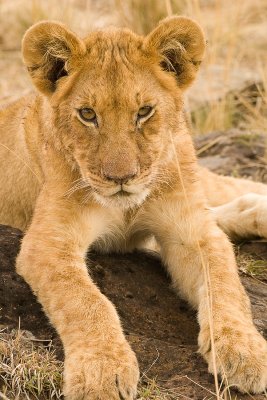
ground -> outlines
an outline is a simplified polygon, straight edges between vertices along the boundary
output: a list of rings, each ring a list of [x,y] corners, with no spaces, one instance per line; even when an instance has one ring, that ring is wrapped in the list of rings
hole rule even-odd
[[[207,373],[207,366],[197,351],[197,342],[198,328],[195,312],[183,301],[176,296],[157,255],[150,253],[136,253],[124,255],[99,255],[88,253],[88,270],[102,291],[115,304],[121,318],[126,335],[136,353],[141,367],[142,385],[139,399],[164,399],[181,398],[199,400],[215,398],[213,377]],[[2,328],[7,328],[6,333],[20,325],[20,329],[30,331],[34,336],[34,344],[38,338],[39,347],[45,345],[51,339],[58,359],[63,360],[62,347],[59,338],[45,316],[26,283],[17,275],[14,269],[15,257],[18,252],[22,233],[9,227],[0,226],[0,323]],[[200,157],[200,162],[221,173],[233,174],[237,176],[248,176],[267,182],[267,167],[264,161],[265,147],[265,136],[260,134],[249,134],[239,131],[231,131],[227,133],[219,132],[195,138],[196,147]],[[252,301],[254,321],[260,331],[267,337],[267,322],[266,318],[267,300],[267,243],[263,239],[247,243],[240,243],[235,245],[242,281]],[[241,395],[232,390],[231,399],[249,400],[251,396]],[[161,390],[157,386],[152,396],[151,379],[155,379]],[[251,397],[258,400],[266,398],[263,394]],[[36,398],[40,400],[51,399],[42,395]],[[151,385],[146,393],[146,381]],[[3,375],[4,366],[0,364]],[[14,396],[7,399],[14,400]],[[24,400],[23,396],[18,400]]]

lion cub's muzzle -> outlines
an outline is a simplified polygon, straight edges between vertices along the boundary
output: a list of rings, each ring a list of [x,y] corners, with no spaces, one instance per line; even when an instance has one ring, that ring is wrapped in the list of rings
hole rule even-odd
[[[107,171],[101,171],[101,175],[97,177],[91,175],[89,178],[94,195],[97,201],[104,205],[110,206],[110,205],[122,207],[124,209],[140,205],[145,199],[150,192],[149,185],[151,179],[148,172],[144,174],[140,173],[140,169],[139,167],[123,173],[107,173]]]
[[[141,167],[136,152],[128,147],[123,149],[121,145],[118,151],[108,152],[106,148],[106,154],[102,154],[100,165],[100,173],[97,178],[91,175],[90,179],[92,187],[94,191],[95,198],[102,204],[107,205],[113,205],[125,208],[132,207],[142,203],[149,193],[149,172],[141,173]]]

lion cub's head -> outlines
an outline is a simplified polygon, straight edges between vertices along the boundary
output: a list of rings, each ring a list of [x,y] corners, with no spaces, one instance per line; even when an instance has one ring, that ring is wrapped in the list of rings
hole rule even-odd
[[[52,135],[68,155],[83,178],[90,186],[97,200],[106,204],[113,204],[129,207],[141,203],[149,193],[158,178],[160,167],[166,163],[170,157],[169,150],[170,132],[179,134],[182,109],[181,93],[193,81],[203,56],[205,45],[203,34],[199,26],[190,19],[183,17],[175,17],[164,20],[146,37],[138,36],[126,29],[109,29],[92,33],[83,41],[61,24],[54,22],[42,22],[35,25],[27,31],[23,40],[23,58],[35,85],[40,92],[47,97],[51,108]]]

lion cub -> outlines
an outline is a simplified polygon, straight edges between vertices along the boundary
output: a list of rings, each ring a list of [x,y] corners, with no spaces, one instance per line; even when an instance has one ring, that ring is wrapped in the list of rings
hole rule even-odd
[[[92,33],[82,40],[60,23],[40,22],[26,32],[22,44],[23,58],[38,93],[25,97],[2,111],[0,122],[0,138],[5,147],[0,147],[0,222],[27,229],[17,261],[17,271],[29,284],[61,337],[65,351],[64,393],[67,400],[128,400],[135,399],[139,374],[137,360],[125,338],[115,308],[94,284],[86,269],[85,257],[88,247],[94,245],[102,251],[131,251],[153,235],[161,249],[162,259],[179,293],[198,309],[200,352],[207,361],[211,372],[218,372],[227,382],[245,392],[259,393],[265,390],[267,382],[267,359],[266,342],[253,325],[249,300],[239,280],[232,247],[227,237],[217,225],[213,213],[208,209],[201,179],[203,172],[198,168],[194,150],[183,112],[183,92],[193,81],[203,57],[205,42],[202,31],[196,23],[185,17],[173,17],[163,21],[146,37],[138,36],[126,29],[109,29]]]

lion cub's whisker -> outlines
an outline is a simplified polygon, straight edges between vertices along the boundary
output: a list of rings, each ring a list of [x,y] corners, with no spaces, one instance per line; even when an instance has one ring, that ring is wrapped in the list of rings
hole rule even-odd
[[[90,184],[82,178],[79,178],[75,184],[69,189],[65,192],[65,196],[68,197],[69,197],[75,192],[81,189],[82,189],[86,188],[90,186]]]

